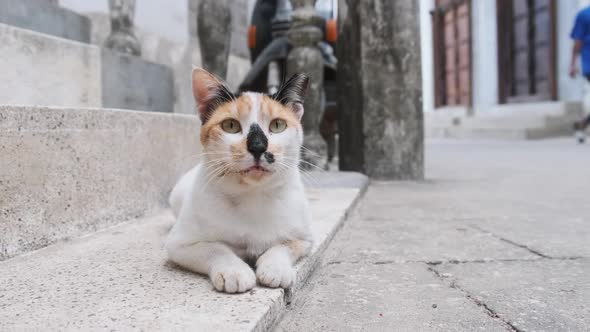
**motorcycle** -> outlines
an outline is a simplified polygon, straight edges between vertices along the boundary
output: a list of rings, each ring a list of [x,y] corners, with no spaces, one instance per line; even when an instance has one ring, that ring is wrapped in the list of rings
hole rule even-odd
[[[285,76],[287,56],[291,47],[288,42],[287,33],[291,25],[293,9],[289,0],[258,0],[255,5],[248,31],[248,47],[250,51],[252,65],[250,70],[240,86],[240,91],[254,91],[274,94],[277,90]],[[322,55],[324,62],[324,81],[321,107],[322,117],[320,125],[320,134],[327,144],[328,164],[332,161],[336,153],[337,116],[336,103],[336,78],[337,60],[334,54],[333,48],[337,38],[337,0],[316,0],[315,9],[323,19],[319,28],[322,30],[324,38],[317,45]]]

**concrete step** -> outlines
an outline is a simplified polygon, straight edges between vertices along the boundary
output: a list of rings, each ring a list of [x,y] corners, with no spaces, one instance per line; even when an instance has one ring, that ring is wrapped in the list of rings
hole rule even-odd
[[[526,130],[522,129],[500,128],[467,128],[459,126],[460,127],[454,127],[446,128],[444,134],[446,136],[438,136],[437,138],[473,139],[482,139],[486,140],[490,139],[495,140],[521,140],[527,138]]]
[[[199,137],[199,121],[196,116],[101,109],[79,109],[0,106],[0,261],[65,239],[78,237],[121,222],[146,215],[151,210],[165,207],[168,193],[180,175],[195,164],[200,150]]]
[[[101,68],[101,56],[99,47],[60,38],[37,32],[0,23],[0,71],[2,79],[0,79],[0,103],[7,104],[62,106],[73,107],[101,107],[102,103]]]
[[[579,112],[581,109],[581,105],[579,102],[563,101],[547,101],[543,102],[520,103],[495,105],[483,113],[492,115],[496,114],[501,115],[520,115],[528,113],[529,114],[542,114],[546,115],[557,114],[565,114],[573,112]]]
[[[427,112],[424,113],[424,121],[426,127],[445,127],[452,126],[458,123],[468,115],[468,111],[466,107],[443,107],[445,108],[440,108],[435,111]]]
[[[437,123],[436,119],[426,124],[425,129],[426,136],[432,138],[496,139],[512,140],[525,139],[538,139],[570,135],[573,122],[579,120],[582,113],[581,104],[569,102],[547,102],[538,103],[495,106],[494,111],[482,113],[469,117],[455,117],[451,124],[447,119]]]
[[[170,211],[164,211],[151,218],[139,219],[99,232],[90,236],[54,245],[41,250],[0,262],[0,330],[184,330],[207,331],[268,331],[278,320],[286,306],[297,293],[317,265],[328,244],[367,185],[367,177],[352,173],[326,173],[308,176],[315,179],[307,185],[313,216],[312,231],[316,240],[311,255],[297,263],[297,283],[291,290],[257,288],[245,294],[229,295],[216,292],[205,277],[178,269],[166,261],[162,243],[173,222]]]
[[[7,105],[18,105],[70,107],[102,107],[164,112],[172,112],[175,104],[174,87],[174,76],[171,68],[94,46],[0,23],[0,70],[2,74],[0,82],[0,103]]]
[[[85,16],[63,8],[46,0],[41,1],[37,0],[0,0],[0,23],[31,30],[84,43],[90,43],[92,29],[90,19]]]

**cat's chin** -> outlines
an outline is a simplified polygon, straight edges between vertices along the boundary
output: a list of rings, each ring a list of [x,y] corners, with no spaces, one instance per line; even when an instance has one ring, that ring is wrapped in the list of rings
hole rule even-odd
[[[239,175],[244,179],[252,180],[256,182],[257,182],[271,175],[272,171],[264,167],[257,165],[256,165],[249,167],[239,172]]]

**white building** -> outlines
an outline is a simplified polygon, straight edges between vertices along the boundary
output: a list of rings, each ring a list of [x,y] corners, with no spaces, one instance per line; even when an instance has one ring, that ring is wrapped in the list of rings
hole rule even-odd
[[[590,4],[588,0],[420,0],[423,89],[428,136],[471,137],[528,138],[539,138],[567,134],[571,126],[571,122],[579,117],[581,99],[584,83],[583,78],[571,79],[568,72],[571,56],[572,42],[569,37],[577,11]]]

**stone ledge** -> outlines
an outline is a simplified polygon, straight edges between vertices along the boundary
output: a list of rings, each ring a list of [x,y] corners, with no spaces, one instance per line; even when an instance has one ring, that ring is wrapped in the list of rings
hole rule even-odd
[[[84,330],[170,330],[265,331],[271,329],[282,313],[289,298],[283,290],[258,287],[246,294],[230,295],[216,292],[205,277],[177,269],[167,262],[162,246],[165,235],[173,223],[172,215],[167,210],[156,217],[138,220],[97,233],[91,236],[49,247],[27,255],[23,255],[0,263],[0,330],[28,329],[61,330],[65,329]],[[352,186],[322,188],[321,183],[307,189],[314,217],[312,228],[316,243],[310,256],[297,264],[298,275],[295,289],[300,288],[313,270],[331,239],[368,183],[366,177],[360,186]]]

